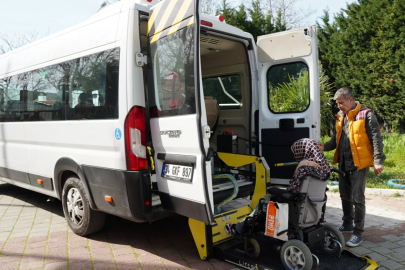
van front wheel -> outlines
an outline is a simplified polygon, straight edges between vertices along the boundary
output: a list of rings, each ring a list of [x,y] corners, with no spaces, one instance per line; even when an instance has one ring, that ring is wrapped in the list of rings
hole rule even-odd
[[[63,207],[64,215],[68,223],[71,230],[76,234],[82,236],[88,235],[96,232],[102,229],[105,222],[106,214],[102,212],[96,211],[91,209],[82,183],[77,177],[71,177],[66,180],[63,188],[62,195],[62,203]]]

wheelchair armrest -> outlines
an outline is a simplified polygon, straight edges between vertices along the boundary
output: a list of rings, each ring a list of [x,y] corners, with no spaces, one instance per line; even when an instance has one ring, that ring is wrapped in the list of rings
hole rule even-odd
[[[291,201],[295,201],[296,199],[299,195],[299,194],[290,193],[286,193],[281,196],[281,197],[287,200]]]
[[[309,174],[308,172],[306,176],[311,176],[320,180],[322,176],[311,172]]]
[[[276,197],[282,198],[290,201],[294,201],[295,199],[299,194],[295,194],[284,189],[276,188],[277,187],[272,187],[267,189],[268,194],[270,194]]]

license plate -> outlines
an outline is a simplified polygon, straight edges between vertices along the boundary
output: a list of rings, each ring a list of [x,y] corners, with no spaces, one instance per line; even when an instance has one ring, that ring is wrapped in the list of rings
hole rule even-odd
[[[171,164],[164,163],[163,166],[162,173],[162,177],[164,177],[178,180],[182,180],[190,182],[192,178],[193,167],[192,166],[188,166]]]

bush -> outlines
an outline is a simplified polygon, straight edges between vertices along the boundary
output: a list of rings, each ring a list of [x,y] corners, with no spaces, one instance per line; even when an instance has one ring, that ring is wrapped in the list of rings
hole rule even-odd
[[[274,112],[297,112],[304,111],[308,107],[309,103],[309,80],[308,71],[301,71],[297,79],[292,75],[288,75],[289,82],[280,83],[276,85],[269,82],[270,100]]]

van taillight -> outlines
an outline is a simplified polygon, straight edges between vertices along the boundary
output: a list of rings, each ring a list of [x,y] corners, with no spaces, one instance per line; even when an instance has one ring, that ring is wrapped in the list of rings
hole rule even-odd
[[[125,140],[126,156],[127,170],[134,171],[142,170],[147,169],[146,148],[147,141],[146,137],[145,118],[145,108],[136,106],[134,106],[129,112],[125,121]]]

